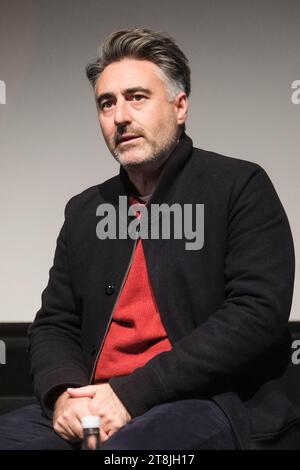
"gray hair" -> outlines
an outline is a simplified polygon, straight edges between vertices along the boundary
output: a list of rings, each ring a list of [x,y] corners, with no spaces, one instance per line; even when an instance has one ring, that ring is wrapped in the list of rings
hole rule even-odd
[[[110,64],[121,60],[125,58],[130,58],[150,61],[159,67],[159,73],[161,78],[165,81],[169,93],[170,99],[174,99],[177,94],[181,91],[185,92],[188,97],[191,91],[190,76],[190,70],[187,58],[170,36],[164,33],[154,32],[147,29],[139,29],[135,28],[115,32],[109,35],[103,44],[100,51],[100,56],[94,61],[86,66],[86,71],[87,77],[94,89],[99,77],[105,68]]]

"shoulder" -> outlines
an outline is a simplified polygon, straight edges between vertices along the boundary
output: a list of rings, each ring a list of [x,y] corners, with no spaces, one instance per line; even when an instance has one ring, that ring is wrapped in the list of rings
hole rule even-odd
[[[215,152],[194,147],[193,150],[192,164],[195,166],[201,166],[202,170],[208,171],[208,172],[216,174],[223,174],[223,176],[233,177],[237,175],[244,174],[252,174],[261,171],[265,170],[257,163],[236,157],[228,156]]]
[[[244,188],[256,182],[263,185],[272,186],[271,180],[263,167],[258,163],[235,157],[228,156],[214,152],[197,148],[193,148],[190,169],[191,173],[197,174],[202,181],[205,180],[206,184],[210,184],[215,185],[219,190],[223,189],[226,190],[239,192]]]
[[[70,198],[66,205],[65,211],[66,215],[75,215],[78,211],[79,213],[92,211],[101,203],[107,198],[109,199],[111,195],[115,193],[120,181],[119,174],[101,183],[93,186],[86,189]]]
[[[199,188],[203,188],[207,197],[216,201],[226,201],[230,210],[235,206],[247,202],[252,204],[255,199],[259,203],[262,201],[266,201],[270,204],[278,206],[281,205],[277,192],[269,176],[263,167],[257,163],[239,158],[231,157],[214,152],[196,148],[193,148],[193,152],[190,160],[189,181]]]

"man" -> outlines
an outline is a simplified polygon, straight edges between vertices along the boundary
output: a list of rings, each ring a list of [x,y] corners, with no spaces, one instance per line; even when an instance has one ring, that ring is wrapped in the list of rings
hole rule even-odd
[[[119,175],[72,198],[66,206],[65,221],[57,241],[57,247],[48,285],[43,294],[41,307],[30,329],[30,350],[35,391],[40,403],[2,417],[0,426],[1,448],[76,448],[82,436],[81,417],[95,413],[102,419],[100,432],[103,449],[219,449],[295,447],[299,434],[299,406],[285,387],[285,376],[290,360],[290,342],[287,325],[292,297],[294,270],[293,244],[286,215],[268,176],[258,165],[193,148],[191,139],[184,133],[190,87],[190,72],[186,57],[170,37],[147,30],[135,29],[112,33],[104,44],[101,57],[87,67],[87,75],[94,89],[100,126],[107,146],[120,165]],[[186,218],[184,210],[204,208],[203,243],[187,247],[187,230],[179,236],[175,210],[173,224],[168,220],[171,236],[142,236],[142,229],[129,237],[129,225],[144,220],[147,208],[147,228],[167,222],[163,210],[157,218],[148,212],[157,205],[182,209],[183,225],[191,222],[191,211]],[[111,207],[117,212],[116,220],[108,218]],[[20,422],[20,432],[16,431],[15,422]]]

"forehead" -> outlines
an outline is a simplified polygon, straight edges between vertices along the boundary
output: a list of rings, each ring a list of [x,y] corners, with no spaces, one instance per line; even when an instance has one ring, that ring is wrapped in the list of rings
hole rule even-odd
[[[164,88],[165,84],[161,76],[159,67],[147,60],[127,59],[122,60],[108,65],[104,70],[97,81],[96,86],[96,93],[113,92],[115,88],[118,89],[128,89],[140,86],[140,87],[152,89],[157,88]]]

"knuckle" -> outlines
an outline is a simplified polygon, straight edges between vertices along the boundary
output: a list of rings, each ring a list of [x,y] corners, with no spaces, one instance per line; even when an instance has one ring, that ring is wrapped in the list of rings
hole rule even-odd
[[[64,422],[68,420],[68,414],[69,413],[65,412],[61,415],[60,419],[63,423]]]
[[[57,422],[55,422],[53,426],[54,429],[57,433],[59,430],[59,426]]]
[[[99,413],[99,411],[98,406],[94,405],[91,404],[89,408],[90,412],[94,415],[98,415]]]
[[[61,416],[59,416],[56,421],[55,423],[56,427],[59,427],[63,425],[63,420]]]

